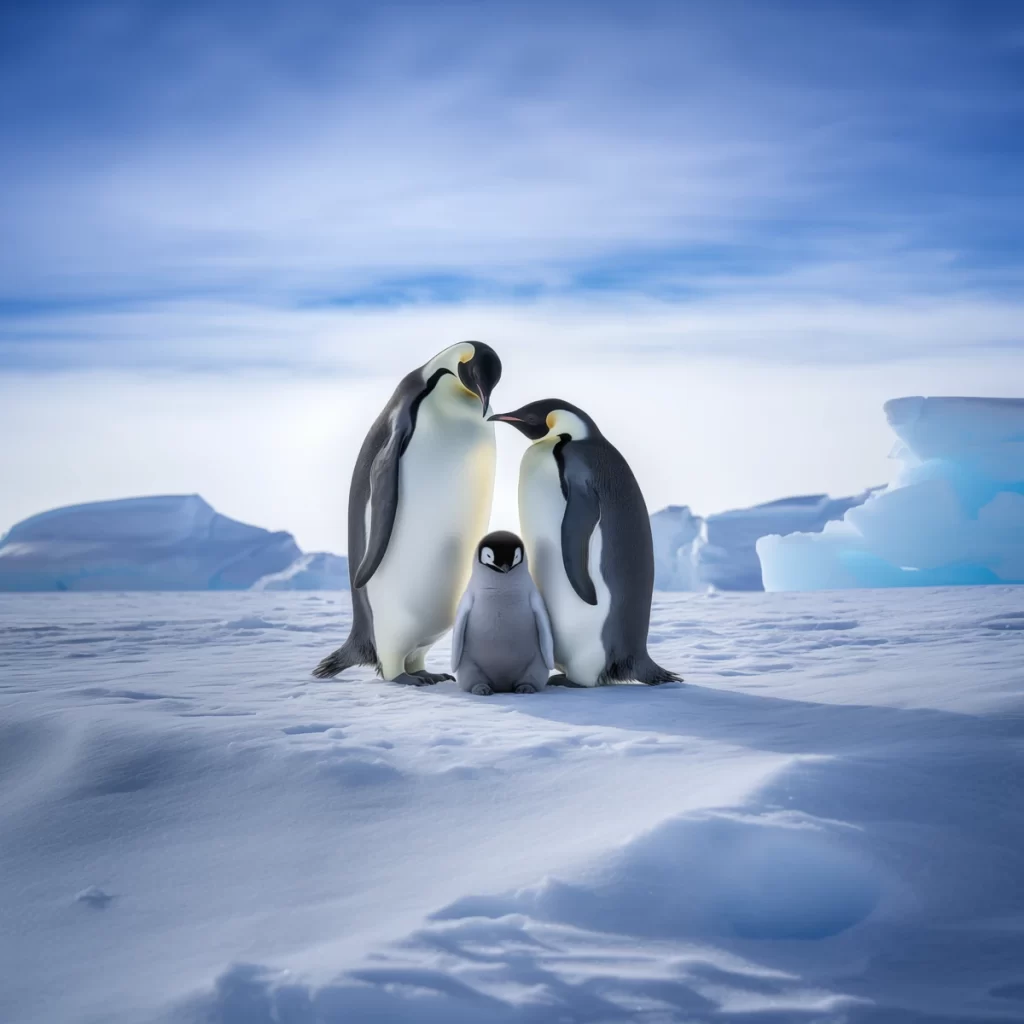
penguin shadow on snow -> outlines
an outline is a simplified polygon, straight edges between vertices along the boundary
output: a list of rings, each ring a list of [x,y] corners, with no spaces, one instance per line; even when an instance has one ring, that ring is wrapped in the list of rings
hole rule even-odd
[[[1024,717],[1002,713],[976,715],[936,710],[817,703],[697,686],[669,685],[652,690],[636,686],[607,687],[593,692],[554,691],[553,698],[515,706],[523,714],[574,725],[615,728],[689,737],[794,757],[753,797],[752,821],[769,822],[775,819],[798,825],[809,843],[787,829],[786,839],[757,855],[766,891],[799,891],[798,876],[807,875],[813,891],[833,889],[839,897],[822,902],[836,911],[835,922],[858,923],[879,900],[886,909],[882,922],[870,925],[899,935],[900,955],[880,956],[848,990],[869,997],[879,972],[895,984],[919,971],[922,983],[933,982],[935,944],[944,944],[943,961],[991,974],[993,989],[1020,976],[1019,964],[1024,963],[1024,926],[1005,927],[1006,920],[1024,921],[1024,804],[998,799],[1024,777]],[[772,966],[804,972],[807,949],[773,952]],[[752,938],[760,927],[769,938],[775,915],[752,919]],[[862,867],[847,871],[850,856]]]

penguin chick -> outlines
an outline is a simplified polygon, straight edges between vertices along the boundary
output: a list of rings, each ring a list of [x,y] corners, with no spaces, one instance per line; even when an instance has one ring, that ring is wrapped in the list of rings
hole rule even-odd
[[[523,542],[516,534],[498,530],[485,536],[478,544],[471,579],[458,607],[453,634],[451,667],[462,690],[483,696],[498,692],[532,693],[542,690],[554,665],[553,638],[546,608],[529,572]]]

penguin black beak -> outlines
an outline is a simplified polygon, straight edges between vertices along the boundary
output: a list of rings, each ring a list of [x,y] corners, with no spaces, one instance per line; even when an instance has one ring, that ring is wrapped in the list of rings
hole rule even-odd
[[[489,419],[493,421],[505,422],[515,427],[530,440],[537,440],[541,438],[547,433],[548,429],[545,423],[537,424],[513,413],[509,413],[492,415]]]
[[[480,400],[482,407],[482,416],[486,418],[488,410],[490,397],[493,385],[485,383],[481,378],[479,373],[473,374],[478,387],[473,388]]]
[[[472,359],[467,363],[461,363],[459,367],[460,378],[465,386],[479,397],[482,408],[482,416],[486,417],[492,392],[500,379],[502,370],[500,359],[491,347],[479,342],[473,342],[475,351]]]
[[[477,364],[477,360],[473,360],[470,364],[461,364],[459,375],[464,385],[479,398],[482,408],[482,416],[486,417],[491,393],[496,382],[488,379],[487,369]]]

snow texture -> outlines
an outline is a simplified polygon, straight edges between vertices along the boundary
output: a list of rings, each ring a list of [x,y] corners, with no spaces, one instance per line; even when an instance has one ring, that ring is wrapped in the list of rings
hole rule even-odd
[[[48,511],[18,523],[0,541],[0,591],[155,590],[244,590],[256,585],[269,589],[336,589],[347,584],[347,562],[333,555],[303,555],[290,533],[269,531],[224,517],[197,495],[134,498],[77,505]]]
[[[887,419],[901,441],[894,453],[903,467],[892,484],[818,535],[767,536],[756,542],[766,589],[775,591],[876,587],[1024,583],[1024,399],[941,398],[910,397],[892,400],[884,405]]]
[[[768,534],[801,532],[816,533],[824,529],[827,523],[840,519],[848,510],[865,502],[872,492],[867,491],[859,495],[834,499],[824,495],[790,497],[751,507],[711,515],[705,518],[694,515],[687,506],[671,506],[651,515],[656,571],[655,586],[661,590],[703,591],[709,587],[733,591],[759,591],[763,589],[761,568],[756,547],[758,539]]]
[[[1022,1021],[1024,1014],[1024,621],[1019,588],[990,587],[790,594],[659,595],[651,623],[652,656],[687,676],[687,685],[615,687],[475,698],[448,684],[417,690],[374,682],[366,672],[319,683],[308,669],[348,631],[348,594],[41,594],[0,597],[0,1020],[14,1024],[399,1024],[582,1023]],[[444,643],[430,657],[434,669],[446,664]]]

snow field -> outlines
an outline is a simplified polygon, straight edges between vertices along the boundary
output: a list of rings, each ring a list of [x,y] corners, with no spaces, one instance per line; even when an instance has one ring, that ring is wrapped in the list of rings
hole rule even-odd
[[[1024,815],[1018,795],[1024,767],[1024,613],[1018,589],[997,587],[926,591],[657,596],[650,638],[655,658],[685,675],[687,684],[473,698],[450,685],[407,691],[356,673],[325,684],[307,673],[347,631],[347,594],[48,594],[0,598],[0,1020],[16,1022],[439,1022],[1019,1020],[1024,1016]],[[448,651],[439,646],[429,661],[443,667]]]

